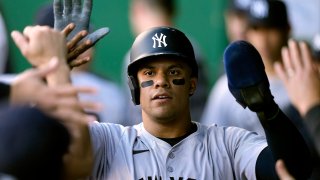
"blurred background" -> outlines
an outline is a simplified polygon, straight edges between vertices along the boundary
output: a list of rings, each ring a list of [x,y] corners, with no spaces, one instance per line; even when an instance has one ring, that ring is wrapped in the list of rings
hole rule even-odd
[[[198,0],[196,1],[176,0],[177,11],[177,15],[175,19],[176,27],[196,39],[202,52],[205,57],[205,69],[209,75],[209,82],[212,86],[221,72],[223,51],[228,42],[226,37],[223,14],[226,7],[226,0]],[[95,56],[92,68],[94,72],[117,83],[121,84],[121,68],[124,57],[134,39],[130,29],[128,17],[129,0],[94,0],[93,9],[91,20],[95,28],[108,27],[112,30],[108,35],[97,44]],[[43,5],[53,1],[48,0],[0,0],[0,11],[4,19],[7,30],[9,46],[9,52],[8,59],[9,64],[7,73],[18,73],[30,67],[26,61],[13,43],[9,35],[12,30],[17,30],[22,31],[24,27],[33,24],[36,12]],[[304,1],[298,0],[286,0],[291,23],[292,23],[292,36],[299,39],[310,41],[315,34],[320,32],[320,0],[308,0]],[[3,53],[1,49],[0,53]]]

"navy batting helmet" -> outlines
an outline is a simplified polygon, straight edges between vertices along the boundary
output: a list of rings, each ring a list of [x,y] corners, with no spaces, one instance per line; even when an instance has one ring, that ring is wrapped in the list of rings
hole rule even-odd
[[[131,48],[130,55],[130,62],[127,71],[129,80],[128,82],[132,96],[132,100],[136,106],[140,104],[140,89],[137,78],[137,72],[140,64],[147,60],[151,60],[152,57],[166,56],[169,57],[177,57],[187,63],[191,67],[193,77],[198,77],[198,67],[197,63],[195,59],[194,51],[191,43],[184,33],[174,28],[170,27],[155,27],[157,28],[152,28],[140,34],[135,40]]]

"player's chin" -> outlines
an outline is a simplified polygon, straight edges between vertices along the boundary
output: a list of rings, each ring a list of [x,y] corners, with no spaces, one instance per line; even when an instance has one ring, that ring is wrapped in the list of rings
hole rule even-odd
[[[159,123],[169,123],[173,121],[171,120],[175,118],[172,117],[174,117],[174,113],[167,111],[156,111],[158,112],[154,112],[153,116],[155,120],[156,119]]]
[[[164,118],[164,119],[172,116],[173,113],[174,115],[173,107],[169,106],[171,107],[154,107],[152,111],[153,116],[157,118]]]

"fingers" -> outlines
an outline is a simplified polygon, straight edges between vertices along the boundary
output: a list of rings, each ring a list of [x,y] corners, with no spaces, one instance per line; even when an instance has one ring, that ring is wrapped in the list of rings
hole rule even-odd
[[[293,66],[291,58],[289,49],[287,47],[283,47],[281,53],[282,53],[283,65],[284,69],[282,70],[284,71],[286,76],[288,76],[284,79],[286,79],[293,75],[293,71],[295,68]]]
[[[96,43],[110,32],[110,29],[106,27],[102,28],[101,28],[90,34],[85,38],[88,39],[92,42],[93,45],[96,44]]]
[[[75,45],[81,43],[77,47],[70,52],[68,53],[67,57],[69,64],[72,67],[76,67],[89,61],[91,60],[86,58],[84,59],[78,60],[74,62],[71,62],[75,59],[81,54],[96,44],[96,43],[110,32],[109,28],[105,27],[97,30],[93,33],[90,34],[82,40],[80,41],[85,35],[83,34],[79,34],[79,33],[70,41],[69,41],[67,45],[69,50],[73,48]]]
[[[93,46],[93,45],[90,40],[86,40],[86,41],[82,43],[80,41],[80,45],[79,45],[74,49],[70,52],[68,53],[67,57],[68,61],[70,61],[77,58],[77,57],[88,49]]]
[[[53,7],[54,5],[53,11],[54,9],[54,17],[55,21],[63,19],[62,18],[63,12],[62,8],[62,4],[61,0],[54,0]]]
[[[86,18],[90,19],[91,12],[92,8],[92,0],[84,0],[84,5],[82,13],[82,16]]]
[[[56,70],[58,66],[58,63],[59,61],[57,57],[53,57],[49,62],[45,64],[38,67],[34,72],[33,76],[40,77],[38,78],[43,78],[50,73]]]
[[[43,78],[50,73],[56,70],[58,66],[58,59],[55,57],[53,57],[48,63],[40,66],[38,68],[32,69],[27,70],[18,76],[16,77],[15,82],[23,81],[27,81],[34,78],[40,81],[41,81],[42,77]]]
[[[73,29],[74,31],[75,25],[74,23],[71,23],[66,26],[61,32],[61,33],[65,35],[66,38],[72,31]]]
[[[95,45],[97,42],[110,32],[109,28],[102,28],[90,34],[89,35],[79,42],[80,39],[83,38],[83,34],[77,34],[68,44],[68,48],[69,50],[76,45],[76,43],[81,44],[70,52],[68,54],[67,58],[69,62],[71,62],[73,63],[69,66],[73,67],[78,66],[87,62],[91,60],[89,59],[82,59],[79,64],[79,61],[73,62],[71,61],[73,60],[77,58],[77,57],[88,49]]]
[[[282,51],[282,56],[284,68],[283,70],[285,71],[287,78],[288,78],[292,77],[294,73],[298,73],[303,72],[305,68],[309,69],[313,67],[313,60],[310,48],[308,46],[305,42],[301,42],[299,43],[293,40],[289,40],[288,44],[288,48],[283,48]],[[279,76],[283,75],[284,74],[280,72]],[[277,68],[279,72],[281,69]]]
[[[12,31],[11,36],[14,42],[20,50],[23,55],[25,55],[25,54],[27,51],[28,44],[28,40],[24,35],[17,31]]]
[[[44,100],[45,99],[37,99],[33,101],[35,105],[49,113],[55,114],[59,111],[64,110],[76,111],[80,113],[85,109],[90,110],[88,111],[96,112],[100,111],[101,107],[102,106],[98,103],[92,102],[81,102],[74,96],[68,96],[64,97],[52,94],[47,94],[51,96]]]
[[[102,104],[98,103],[90,102],[80,102],[81,104],[82,109],[85,109],[91,112],[98,112],[102,110]]]
[[[286,72],[283,67],[283,66],[280,62],[276,62],[274,65],[274,68],[277,74],[282,81],[286,84],[288,79],[287,76]]]
[[[81,0],[74,0],[72,1],[73,7],[72,14],[75,15],[77,15],[81,13]]]
[[[278,160],[276,163],[276,171],[278,175],[281,180],[294,180],[294,179],[289,173],[286,168],[284,163],[283,160]]]
[[[68,63],[70,68],[77,67],[84,64],[89,62],[90,60],[91,62],[91,58],[88,56],[80,59],[79,58],[74,60],[72,60],[69,62]]]
[[[302,67],[303,65],[301,61],[301,55],[300,50],[298,46],[297,42],[291,39],[290,38],[288,45],[289,43],[289,51],[292,63],[291,61],[291,63],[293,70],[296,70]]]
[[[64,15],[69,16],[72,12],[72,0],[64,0]]]
[[[312,56],[311,51],[308,45],[304,42],[300,42],[299,45],[299,46],[301,50],[301,54],[303,63],[305,68],[309,68],[308,69],[313,67],[313,63],[314,61]]]
[[[81,31],[74,36],[67,44],[68,52],[71,52],[74,48],[78,42],[79,43],[87,34],[87,31],[85,30],[83,30]]]
[[[53,87],[51,88],[54,88],[55,94],[57,97],[77,96],[78,94],[79,93],[85,93],[94,94],[96,91],[96,89],[89,87],[75,87],[71,85],[68,86],[58,87],[57,88]]]
[[[79,101],[79,100],[71,96],[72,97],[65,97],[61,98],[61,97],[56,100],[56,108],[63,109],[70,109],[79,110],[80,113],[80,110],[83,110],[82,105]]]

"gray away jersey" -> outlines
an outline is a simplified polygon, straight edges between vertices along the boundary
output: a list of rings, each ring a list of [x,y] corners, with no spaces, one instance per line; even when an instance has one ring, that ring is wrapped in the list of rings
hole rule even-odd
[[[198,129],[173,147],[164,141],[153,136],[144,129],[143,123],[130,127],[125,127],[116,124],[102,123],[92,123],[90,126],[90,131],[94,153],[94,167],[90,179],[107,180],[191,180],[195,179],[200,180],[217,179],[256,179],[255,170],[255,166],[258,155],[267,145],[264,138],[254,133],[235,127],[219,127],[215,125],[207,126],[196,123]]]

